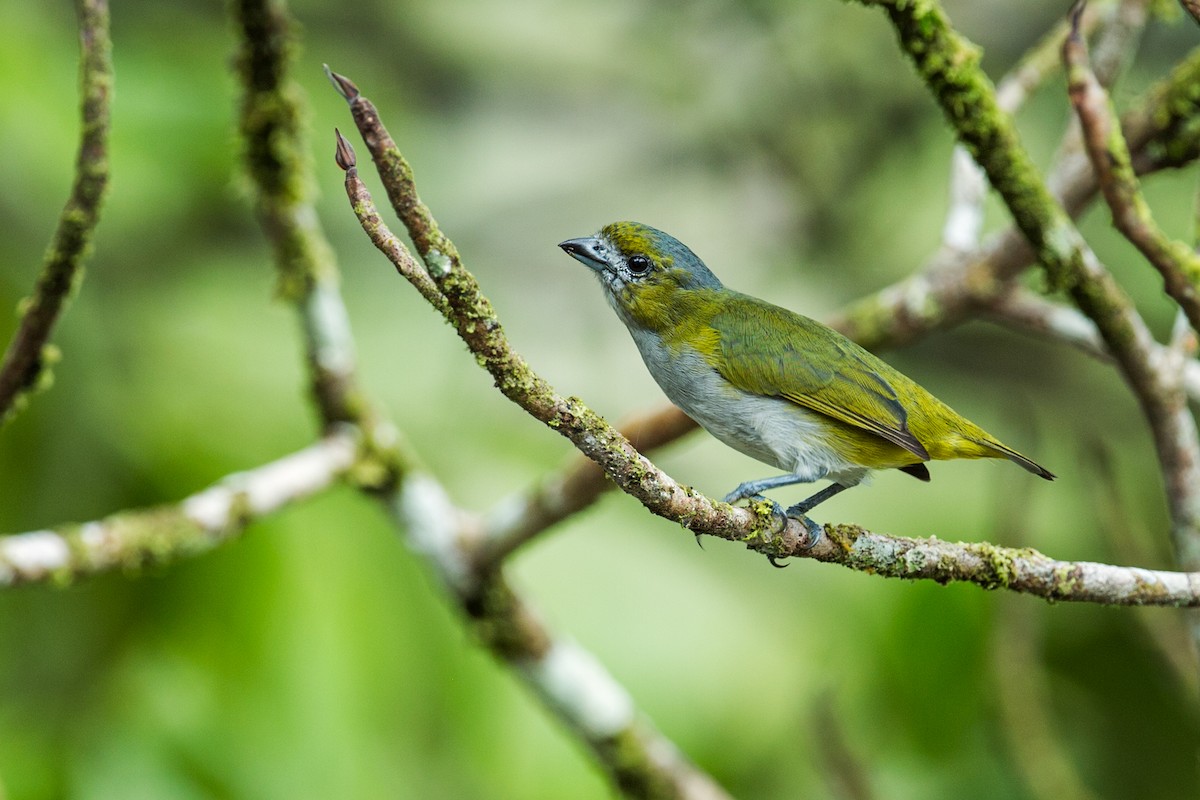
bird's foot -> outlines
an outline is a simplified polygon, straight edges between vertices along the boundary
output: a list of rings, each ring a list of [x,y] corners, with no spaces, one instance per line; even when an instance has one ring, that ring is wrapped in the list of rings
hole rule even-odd
[[[764,502],[771,504],[772,515],[777,524],[772,526],[772,530],[783,530],[786,526],[789,518],[795,519],[804,525],[808,533],[807,540],[801,545],[805,551],[814,547],[823,537],[823,527],[807,516],[806,512],[826,497],[840,491],[841,487],[832,491],[828,490],[813,497],[789,507],[786,511],[776,502],[759,493],[762,481],[750,481],[740,485],[726,496],[724,502],[733,503],[743,500],[748,500],[755,503]],[[768,560],[773,567],[781,568],[787,565],[776,562],[778,557],[769,555]]]
[[[821,539],[824,535],[822,526],[807,516],[805,512],[810,509],[806,507],[806,502],[803,502],[788,508],[786,512],[787,517],[796,519],[802,523],[806,528],[809,534],[807,542],[803,546],[803,550],[808,550],[815,546]]]

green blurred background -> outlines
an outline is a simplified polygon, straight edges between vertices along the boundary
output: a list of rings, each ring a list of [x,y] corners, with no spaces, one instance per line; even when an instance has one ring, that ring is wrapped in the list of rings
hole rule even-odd
[[[320,215],[337,252],[366,384],[459,503],[482,511],[562,463],[570,447],[499,396],[453,334],[373,250],[345,205],[331,134],[349,115],[320,72],[326,61],[373,98],[416,171],[421,191],[496,305],[514,343],[553,384],[613,419],[660,404],[662,397],[591,279],[554,244],[625,217],[657,225],[689,243],[728,284],[820,318],[915,270],[938,245],[952,137],[899,51],[883,15],[839,2],[418,2],[302,3],[292,6],[304,30],[296,78],[308,94]],[[811,562],[776,571],[741,548],[711,540],[702,551],[685,532],[616,494],[515,557],[514,582],[554,625],[594,652],[667,736],[738,797],[845,796],[846,758],[878,798],[1184,798],[1198,793],[1196,675],[1177,613],[1059,605],[961,587],[898,583]],[[157,571],[0,593],[0,776],[7,798],[238,798],[351,797],[605,798],[612,792],[585,752],[469,636],[425,569],[368,500],[341,488],[252,526],[245,537],[213,553]],[[0,530],[16,532],[172,500],[307,444],[314,434],[294,313],[273,297],[273,268],[239,168],[232,26],[219,4],[135,1],[113,7],[116,75],[111,186],[84,286],[55,335],[64,352],[54,387],[0,433]],[[857,522],[882,531],[1035,546],[1055,557],[1170,567],[1161,484],[1145,423],[1115,372],[1064,349],[975,322],[889,357],[948,402],[1062,476],[1050,485],[999,462],[937,465],[929,487],[893,473],[822,506],[822,520]],[[68,189],[77,136],[76,27],[70,4],[8,0],[0,33],[0,309],[28,293]],[[985,48],[985,67],[998,76],[1066,9],[1053,3],[950,3],[954,21]],[[764,468],[697,434],[656,457],[670,474],[715,496]],[[1094,209],[1082,227],[1161,333],[1172,319],[1155,277]],[[1126,102],[1196,43],[1194,24],[1155,22],[1116,99]],[[1046,165],[1068,113],[1060,75],[1018,117],[1029,148]],[[1160,221],[1176,236],[1190,237],[1194,174],[1158,175],[1146,189]],[[988,226],[1007,221],[993,202]],[[1,315],[4,342],[15,318]]]

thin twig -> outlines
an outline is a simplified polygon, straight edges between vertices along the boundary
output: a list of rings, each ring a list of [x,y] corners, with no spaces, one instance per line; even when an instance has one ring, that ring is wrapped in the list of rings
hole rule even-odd
[[[358,433],[349,427],[338,430],[300,451],[249,471],[230,475],[211,487],[174,504],[123,512],[93,522],[0,537],[0,587],[43,582],[63,583],[116,569],[131,570],[164,563],[206,551],[240,534],[250,523],[300,499],[306,498],[331,486],[357,462]]]
[[[47,251],[32,296],[22,303],[18,327],[0,363],[0,424],[18,413],[30,393],[50,384],[50,366],[58,357],[58,350],[47,343],[58,318],[82,280],[83,265],[99,215],[109,175],[107,151],[113,76],[107,0],[76,0],[76,6],[80,27],[81,52],[80,71],[82,130],[72,191],[60,216],[57,229]]]
[[[1101,189],[1112,213],[1113,223],[1159,272],[1163,279],[1166,291],[1183,309],[1194,329],[1200,330],[1200,259],[1190,246],[1169,238],[1157,225],[1141,192],[1140,184],[1132,169],[1128,147],[1121,133],[1108,95],[1091,69],[1086,44],[1078,29],[1074,28],[1063,44],[1062,54],[1068,70],[1068,91],[1083,131],[1083,137],[1090,160],[1098,176]]]
[[[1092,321],[1075,309],[1046,299],[1026,289],[1014,286],[1014,289],[998,298],[981,312],[986,319],[1019,331],[1033,334],[1066,344],[1095,359],[1111,364],[1116,363]],[[1181,379],[1184,390],[1193,401],[1200,403],[1200,363],[1191,357],[1183,360]],[[1157,363],[1168,356],[1167,349],[1155,343],[1151,349],[1153,360]]]

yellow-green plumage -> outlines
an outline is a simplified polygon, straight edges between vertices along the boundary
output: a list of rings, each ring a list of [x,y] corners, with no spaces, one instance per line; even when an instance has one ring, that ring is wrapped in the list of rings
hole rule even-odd
[[[746,497],[764,488],[829,477],[838,486],[809,499],[816,502],[862,480],[870,469],[900,468],[927,481],[925,461],[964,458],[1005,458],[1044,478],[1054,478],[1049,471],[1005,445],[945,405],[905,375],[827,326],[773,304],[727,289],[687,247],[669,235],[637,223],[613,223],[596,236],[564,242],[562,248],[597,272],[611,304],[632,334],[651,373],[670,398],[719,439],[741,451],[792,474],[743,484],[730,497]]]

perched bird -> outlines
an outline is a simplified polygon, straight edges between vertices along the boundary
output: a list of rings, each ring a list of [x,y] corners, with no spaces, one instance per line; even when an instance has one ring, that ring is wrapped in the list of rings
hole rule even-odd
[[[815,544],[822,531],[806,514],[816,505],[863,480],[871,470],[897,468],[921,480],[930,480],[925,461],[961,458],[1006,458],[1048,481],[1056,477],[1045,468],[1007,446],[947,406],[909,378],[831,328],[783,308],[727,288],[687,246],[666,233],[636,222],[615,222],[593,236],[566,240],[558,246],[596,273],[611,306],[629,330],[651,374],[671,401],[724,444],[787,473],[742,483],[724,498],[727,503],[760,496],[764,490],[827,479],[831,485],[786,510],[809,528]]]

